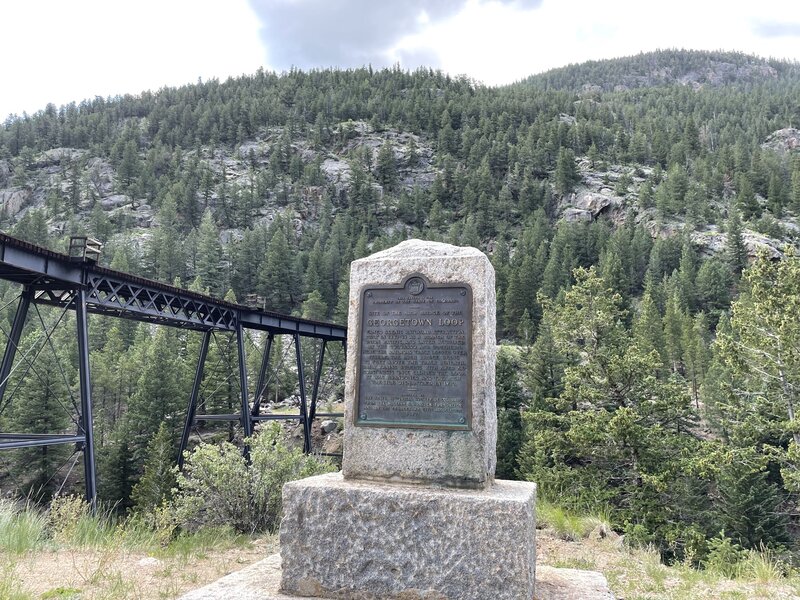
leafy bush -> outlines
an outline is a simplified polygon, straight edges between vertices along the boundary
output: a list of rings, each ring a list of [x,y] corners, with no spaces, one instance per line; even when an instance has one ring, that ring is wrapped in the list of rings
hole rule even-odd
[[[96,514],[92,514],[89,504],[81,497],[75,495],[55,497],[51,503],[48,513],[48,528],[53,540],[58,543],[73,547],[101,547],[118,544],[123,541],[124,532],[117,522],[111,510],[100,508]]]
[[[274,531],[279,523],[282,506],[282,488],[285,482],[331,471],[334,467],[329,463],[304,454],[298,449],[290,449],[282,442],[280,426],[276,422],[249,440],[251,464],[249,466],[238,448],[227,442],[218,446],[201,444],[188,456],[183,473],[178,476],[176,493],[171,505],[176,522],[185,529],[194,530],[204,527],[230,526],[241,533],[253,533],[257,531]]]

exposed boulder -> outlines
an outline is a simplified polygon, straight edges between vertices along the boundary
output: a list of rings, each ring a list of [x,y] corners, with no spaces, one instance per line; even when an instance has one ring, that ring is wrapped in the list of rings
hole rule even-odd
[[[769,258],[775,260],[783,258],[782,245],[780,241],[747,229],[742,231],[742,238],[747,250],[748,257],[752,260],[762,253],[766,253]],[[720,232],[715,226],[711,226],[704,231],[693,231],[690,236],[692,243],[697,246],[701,253],[706,256],[723,255],[727,246],[727,234]]]
[[[99,197],[103,198],[112,194],[114,190],[114,170],[111,164],[100,158],[95,157],[89,160],[86,166],[89,176],[89,182],[93,188],[93,190]]]
[[[16,187],[17,188],[8,188],[0,191],[0,209],[10,216],[15,216],[22,210],[24,206],[30,202],[32,198],[32,194],[29,189]]]
[[[589,191],[581,191],[573,195],[571,204],[576,208],[591,212],[593,218],[597,218],[604,210],[613,204],[617,200],[603,194]]]
[[[786,128],[775,131],[768,136],[761,147],[781,154],[800,151],[800,130],[793,128]]]
[[[146,204],[142,204],[134,208],[130,205],[126,205],[111,209],[108,216],[110,221],[115,224],[124,223],[140,228],[146,229],[152,227],[155,213],[151,206]]]
[[[80,158],[86,154],[86,150],[71,148],[60,147],[48,150],[41,153],[30,167],[37,168],[42,168],[60,165],[65,162]]]
[[[351,176],[351,169],[349,164],[344,160],[340,159],[337,157],[328,157],[321,163],[320,168],[329,181],[345,186],[349,183]]]
[[[101,207],[105,210],[110,210],[122,206],[127,205],[132,203],[132,200],[129,196],[120,194],[116,194],[101,199],[100,201]]]
[[[561,568],[556,568],[545,565],[537,565],[536,574],[535,600],[615,600],[615,596],[609,588],[606,578],[600,572]]]
[[[566,222],[571,223],[584,221],[587,222],[592,221],[593,217],[591,211],[570,207],[564,210],[562,214],[562,219]]]

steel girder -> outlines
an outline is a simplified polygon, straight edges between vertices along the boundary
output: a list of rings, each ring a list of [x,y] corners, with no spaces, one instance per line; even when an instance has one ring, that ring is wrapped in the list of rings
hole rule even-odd
[[[74,443],[83,450],[87,498],[94,509],[96,498],[96,484],[87,313],[100,314],[205,332],[180,450],[186,449],[189,427],[198,419],[239,421],[249,436],[256,422],[270,420],[298,420],[304,426],[304,448],[310,452],[310,428],[316,408],[316,399],[324,353],[324,344],[316,366],[310,411],[306,401],[300,341],[301,336],[346,344],[347,331],[345,327],[270,312],[228,302],[158,282],[98,266],[95,261],[85,258],[73,258],[0,233],[0,278],[23,285],[23,292],[3,358],[0,362],[0,405],[30,303],[44,304],[75,310],[79,346],[80,406],[76,435],[55,434],[0,433],[0,450]],[[239,349],[239,377],[242,381],[241,413],[229,415],[196,415],[197,398],[210,336],[213,331],[236,332]],[[291,334],[296,345],[296,356],[302,403],[300,415],[259,415],[259,407],[271,342],[276,334]],[[242,329],[255,329],[269,334],[266,359],[260,370],[252,409],[249,404]]]

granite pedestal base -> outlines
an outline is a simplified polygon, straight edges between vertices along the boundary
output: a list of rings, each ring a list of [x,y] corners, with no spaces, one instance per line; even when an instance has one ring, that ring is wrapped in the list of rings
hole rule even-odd
[[[530,600],[533,596],[535,573],[535,484],[500,480],[485,490],[447,489],[344,480],[340,473],[317,476],[286,484],[283,493],[284,514],[280,534],[282,561],[281,591],[294,595],[357,599],[396,598],[406,600],[426,599],[481,600]]]

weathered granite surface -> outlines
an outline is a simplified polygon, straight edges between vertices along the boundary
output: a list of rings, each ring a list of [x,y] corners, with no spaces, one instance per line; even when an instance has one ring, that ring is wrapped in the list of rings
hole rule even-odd
[[[181,596],[179,600],[296,600],[298,596],[291,596],[278,592],[281,575],[281,558],[279,554],[274,554],[265,559],[236,572],[230,574],[208,585]],[[614,594],[610,591],[605,577],[597,572],[556,568],[544,565],[538,565],[536,573],[536,583],[535,600],[615,600]],[[318,596],[309,600],[321,600]]]
[[[495,281],[493,268],[487,257],[477,249],[458,247],[442,243],[408,240],[386,250],[351,263],[348,330],[348,353],[345,380],[346,424],[344,438],[343,474],[345,478],[479,488],[490,485],[494,476],[496,460],[495,344]],[[359,427],[353,426],[359,352],[359,302],[364,288],[378,285],[401,284],[406,277],[416,273],[424,275],[431,284],[465,283],[472,287],[473,303],[472,336],[472,431]]]
[[[447,489],[345,480],[339,472],[314,477],[286,484],[283,492],[284,514],[280,535],[282,558],[282,592],[305,596],[360,599],[380,598],[478,600],[526,600],[532,597],[535,571],[535,484],[500,480],[487,490]]]
[[[283,594],[279,592],[281,573],[281,559],[280,554],[273,554],[264,559],[245,568],[227,575],[210,584],[182,595],[179,600],[291,600],[297,597]]]
[[[537,575],[535,600],[615,600],[614,594],[610,591],[606,578],[599,572],[560,568],[541,565],[537,570]]]

